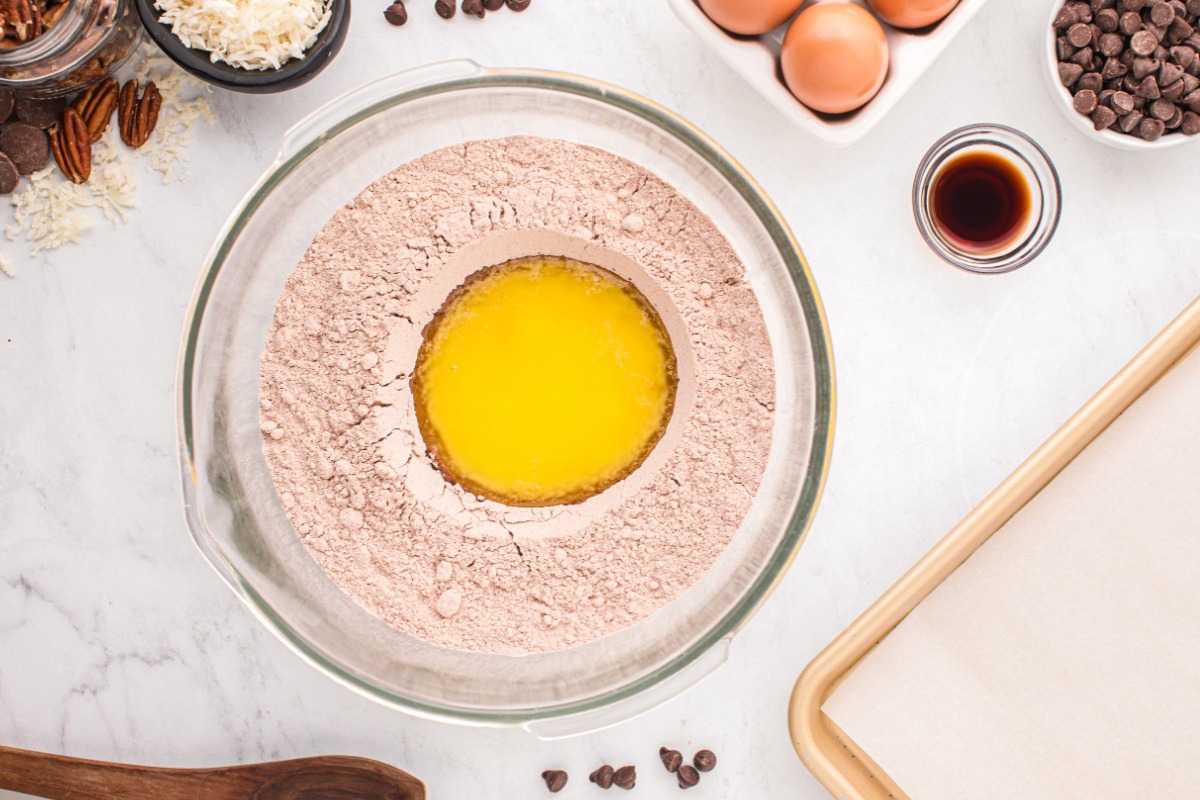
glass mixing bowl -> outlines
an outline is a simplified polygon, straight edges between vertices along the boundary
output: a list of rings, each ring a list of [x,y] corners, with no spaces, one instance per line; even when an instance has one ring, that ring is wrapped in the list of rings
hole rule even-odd
[[[261,621],[292,649],[330,677],[376,701],[422,716],[486,725],[523,725],[545,738],[599,728],[661,703],[723,662],[732,637],[768,595],[789,566],[814,515],[829,463],[834,405],[830,345],[818,294],[796,242],[776,209],[739,165],[687,122],[641,97],[589,79],[544,72],[487,69],[462,61],[434,65],[371,83],[321,108],[286,135],[278,157],[233,213],[213,247],[196,291],[182,344],[178,397],[186,511],[195,541],[208,560]],[[463,141],[521,134],[565,139],[605,149],[646,166],[680,190],[716,222],[744,263],[763,309],[773,349],[777,385],[776,416],[770,460],[757,499],[728,549],[699,583],[657,614],[621,632],[561,652],[517,657],[462,652],[423,643],[381,622],[344,595],[308,554],[283,511],[262,453],[259,411],[260,360],[275,304],[287,278],[329,216],[378,177],[431,150]]]

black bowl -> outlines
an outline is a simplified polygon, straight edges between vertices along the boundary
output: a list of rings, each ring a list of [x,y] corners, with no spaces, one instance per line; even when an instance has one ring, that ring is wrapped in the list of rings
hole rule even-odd
[[[176,64],[199,79],[220,87],[244,93],[271,93],[289,90],[304,84],[321,72],[342,48],[349,27],[350,15],[350,0],[331,0],[332,12],[328,23],[302,58],[292,60],[273,70],[249,70],[211,61],[209,53],[184,46],[167,25],[159,21],[160,12],[155,6],[155,0],[136,0],[137,9],[144,27],[151,38]]]

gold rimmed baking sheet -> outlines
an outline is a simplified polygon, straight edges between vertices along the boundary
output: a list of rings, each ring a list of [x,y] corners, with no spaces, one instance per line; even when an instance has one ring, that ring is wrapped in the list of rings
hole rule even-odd
[[[1123,414],[1178,365],[1200,344],[1200,300],[1193,303],[922,559],[829,646],[803,671],[792,694],[788,718],[794,745],[803,762],[838,800],[881,800],[885,798],[909,798],[900,785],[879,768],[871,754],[846,735],[822,709],[838,689],[864,664],[864,659],[925,600],[950,577],[997,532],[1014,522],[987,550],[1008,544],[1009,533],[1016,537],[1027,515],[1017,516],[1023,509],[1038,510],[1057,495],[1055,491],[1042,492]],[[1193,360],[1163,387],[1192,386],[1190,400],[1200,379],[1200,361]],[[1080,468],[1097,462],[1102,456],[1111,460],[1111,450],[1101,443],[1062,476],[1065,482],[1080,474]],[[927,758],[951,775],[957,766],[949,755],[932,750]],[[1139,747],[1133,735],[1136,719],[1130,721],[1130,748]],[[1146,399],[1149,404],[1161,402],[1161,393]],[[1173,407],[1189,407],[1176,395]],[[889,650],[895,638],[875,656]],[[1128,426],[1124,419],[1114,434]],[[1191,374],[1186,385],[1177,381]],[[927,604],[914,620],[931,608]],[[910,786],[909,790],[920,800],[920,794]]]

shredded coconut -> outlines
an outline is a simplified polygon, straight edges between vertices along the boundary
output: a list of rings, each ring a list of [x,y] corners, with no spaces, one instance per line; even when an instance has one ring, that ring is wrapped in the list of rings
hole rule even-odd
[[[161,12],[160,21],[170,26],[175,36],[187,47],[209,52],[212,63],[221,61],[236,67],[253,70],[276,69],[289,60],[301,58],[329,22],[332,4],[326,0],[157,0],[156,6]]]
[[[11,258],[6,253],[0,252],[0,272],[1,272],[10,277],[15,277],[15,268]]]

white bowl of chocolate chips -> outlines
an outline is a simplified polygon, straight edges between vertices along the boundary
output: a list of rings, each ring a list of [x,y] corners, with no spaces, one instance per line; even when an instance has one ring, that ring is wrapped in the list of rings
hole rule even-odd
[[[1048,75],[1053,93],[1062,101],[1060,106],[1071,123],[1084,133],[1111,146],[1131,150],[1158,149],[1200,139],[1200,0],[1056,0],[1051,4],[1046,51]]]

